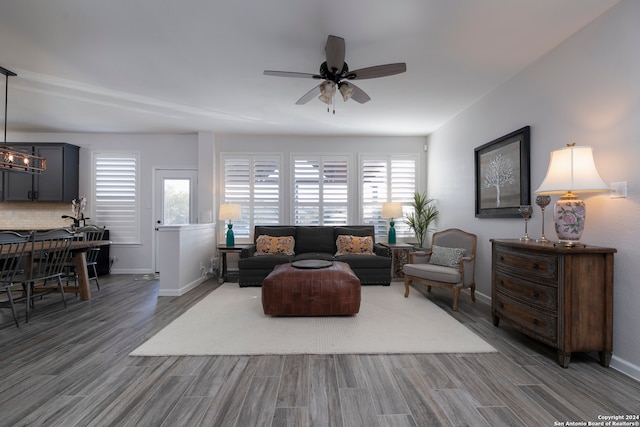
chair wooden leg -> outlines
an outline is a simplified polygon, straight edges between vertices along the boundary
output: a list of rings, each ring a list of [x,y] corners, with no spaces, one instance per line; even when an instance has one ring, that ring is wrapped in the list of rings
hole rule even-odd
[[[474,282],[471,286],[470,291],[472,301],[474,302],[476,301],[475,292],[475,284]]]
[[[430,292],[431,292],[432,286],[427,286],[427,291]]]
[[[405,275],[404,280],[405,292],[404,296],[406,299],[409,295],[409,286],[411,281],[410,277],[409,277]]]
[[[458,311],[458,301],[460,292],[460,288],[454,287],[453,290],[453,305],[452,310],[454,311]]]

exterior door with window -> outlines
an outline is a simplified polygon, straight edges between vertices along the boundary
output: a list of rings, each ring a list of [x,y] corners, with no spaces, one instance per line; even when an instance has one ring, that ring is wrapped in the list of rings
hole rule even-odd
[[[155,174],[155,201],[154,214],[156,230],[158,226],[181,225],[196,223],[195,207],[196,205],[197,185],[197,171],[188,169],[156,169]],[[158,251],[157,244],[158,239],[154,234],[154,263],[155,271],[158,272],[157,263],[157,255]]]

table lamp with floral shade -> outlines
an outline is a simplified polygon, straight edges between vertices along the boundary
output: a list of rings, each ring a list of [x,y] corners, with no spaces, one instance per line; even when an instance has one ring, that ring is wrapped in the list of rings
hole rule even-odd
[[[567,148],[551,151],[549,165],[547,173],[540,187],[534,192],[538,194],[564,194],[554,203],[554,214],[555,230],[560,243],[566,246],[573,246],[578,244],[584,230],[586,218],[586,210],[585,203],[574,193],[591,193],[608,191],[609,187],[601,178],[596,168],[591,147],[568,144]]]

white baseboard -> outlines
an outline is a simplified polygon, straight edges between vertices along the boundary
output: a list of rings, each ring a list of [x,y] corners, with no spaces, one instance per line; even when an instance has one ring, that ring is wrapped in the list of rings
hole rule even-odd
[[[635,365],[625,360],[613,355],[610,363],[610,367],[640,382],[640,366]]]
[[[181,296],[185,294],[199,285],[205,281],[210,277],[207,275],[184,285],[177,289],[159,289],[158,295],[159,297],[166,296]]]
[[[110,274],[133,274],[138,275],[151,274],[155,273],[152,270],[148,269],[116,269],[112,268],[110,271]]]
[[[476,290],[475,295],[477,300],[490,306],[491,304],[491,297],[482,293],[481,293]]]

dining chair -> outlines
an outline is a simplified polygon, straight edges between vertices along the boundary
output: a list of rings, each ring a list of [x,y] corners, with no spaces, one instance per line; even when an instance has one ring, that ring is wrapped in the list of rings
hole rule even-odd
[[[105,232],[105,227],[101,227],[92,225],[76,228],[75,231],[80,240],[89,241],[98,241],[102,240]],[[100,253],[100,247],[92,247],[86,253],[86,263],[89,276],[88,277],[89,281],[95,280],[98,290],[100,290],[97,268],[97,259]],[[77,268],[75,264],[67,262],[65,269],[68,278],[73,279],[77,288],[78,286],[78,279]]]
[[[26,321],[28,322],[30,308],[34,305],[34,301],[37,297],[41,297],[46,294],[58,291],[60,292],[63,303],[66,309],[66,303],[62,281],[63,270],[69,254],[70,245],[72,244],[74,234],[66,229],[58,229],[45,232],[35,232],[33,240],[33,246],[30,265],[27,266],[22,283],[26,294]],[[57,280],[57,286],[52,286],[47,283],[53,280]]]
[[[19,327],[19,322],[12,291],[16,274],[23,272],[24,267],[23,260],[25,251],[32,237],[32,233],[24,235],[11,231],[0,232],[0,291],[5,292],[7,296],[7,301],[1,301],[2,305],[7,304],[11,309],[16,326]]]

